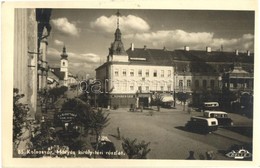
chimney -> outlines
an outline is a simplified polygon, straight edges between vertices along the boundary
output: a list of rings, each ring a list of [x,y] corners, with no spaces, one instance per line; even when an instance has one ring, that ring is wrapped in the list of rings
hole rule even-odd
[[[250,56],[250,52],[251,51],[247,50],[247,56]]]
[[[134,51],[134,43],[131,43],[131,51]]]
[[[235,55],[238,56],[239,54],[239,52],[236,48],[235,53]]]
[[[184,50],[187,51],[189,51],[189,47],[188,46],[184,46]]]
[[[208,47],[206,47],[206,52],[211,52],[211,47],[206,46]]]
[[[144,50],[146,50],[147,46],[145,44],[144,46]]]

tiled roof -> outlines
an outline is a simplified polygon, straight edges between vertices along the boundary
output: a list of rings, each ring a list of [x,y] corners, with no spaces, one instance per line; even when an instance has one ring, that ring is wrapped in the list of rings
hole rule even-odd
[[[187,51],[183,50],[175,50],[173,51],[162,49],[135,48],[132,51],[130,47],[127,51],[126,51],[129,57],[129,62],[107,62],[100,66],[96,70],[105,66],[109,64],[114,64],[137,65],[148,65],[169,66],[173,66],[175,62],[182,61],[187,62],[193,62],[190,65],[190,69],[194,72],[202,72],[209,71],[216,72],[216,69],[229,69],[230,64],[232,64],[236,62],[254,64],[254,55],[252,52],[249,57],[246,53],[239,53],[239,55],[236,55],[235,52],[230,52],[214,51],[208,52],[201,50],[191,50]],[[186,64],[182,65],[180,62],[177,65],[180,71],[186,68]],[[218,63],[224,62],[226,65],[219,64],[219,68],[213,67],[215,62]],[[212,64],[208,64],[209,61]]]
[[[234,62],[253,63],[254,61],[254,53],[247,57],[247,53],[239,53],[239,55],[235,55],[235,52],[228,52],[214,51],[208,52],[200,50],[192,50],[188,51],[182,50],[177,50],[171,51],[160,49],[150,49],[136,48],[132,51],[133,50],[129,49],[126,51],[129,56],[131,62],[135,62],[130,58],[145,58],[147,59],[147,64],[166,65],[172,65],[172,61],[174,60],[185,61],[208,62]],[[136,61],[141,63],[143,61]]]
[[[192,50],[188,51],[182,50],[176,50],[171,52],[172,53],[173,59],[178,60],[193,61],[212,62],[234,62],[253,63],[254,61],[254,54],[250,54],[250,56],[247,56],[247,53],[240,53],[237,55],[236,56],[235,52],[228,52],[214,51],[208,52],[200,50]]]
[[[170,52],[166,50],[154,49],[139,49],[137,48],[132,51],[133,50],[129,49],[126,51],[129,57],[131,65],[132,64],[145,64],[152,65],[171,66],[172,64],[172,60]],[[146,60],[139,60],[135,58],[140,58],[140,59],[144,58]]]
[[[65,74],[65,72],[61,72],[60,69],[61,68],[50,68],[54,71],[52,71],[60,80],[64,80]]]

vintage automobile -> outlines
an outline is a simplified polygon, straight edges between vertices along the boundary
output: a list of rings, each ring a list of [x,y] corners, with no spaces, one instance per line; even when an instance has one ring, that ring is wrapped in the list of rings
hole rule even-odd
[[[203,116],[209,118],[216,118],[218,121],[219,126],[233,126],[233,121],[230,117],[229,119],[228,113],[221,111],[207,111],[209,110],[203,112]]]
[[[200,108],[200,111],[203,112],[206,110],[219,110],[219,103],[217,102],[203,102],[203,103]]]
[[[205,133],[207,134],[217,130],[218,128],[218,120],[215,118],[209,118],[198,116],[193,116],[189,119],[191,120],[187,122],[185,126],[189,131],[201,133]]]

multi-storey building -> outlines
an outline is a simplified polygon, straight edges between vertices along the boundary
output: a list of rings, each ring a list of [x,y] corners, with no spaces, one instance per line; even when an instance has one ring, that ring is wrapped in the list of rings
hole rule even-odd
[[[137,107],[142,102],[144,106],[148,106],[151,102],[151,98],[153,93],[158,91],[161,92],[173,92],[173,66],[172,68],[170,57],[163,59],[160,58],[160,55],[151,55],[147,53],[146,48],[138,50],[135,50],[133,44],[129,50],[125,51],[124,46],[121,39],[121,32],[119,28],[119,21],[118,26],[115,32],[115,39],[110,48],[109,49],[109,54],[107,57],[107,62],[102,65],[96,69],[96,78],[100,80],[103,84],[103,91],[109,93],[109,101],[108,105],[112,105],[127,106],[127,107],[131,104],[136,104]]]
[[[96,78],[102,81],[104,92],[108,93],[109,97],[109,101],[108,105],[112,105],[127,106],[134,103],[138,106],[140,102],[143,102],[145,106],[148,106],[154,93],[170,93],[174,95],[179,92],[188,93],[193,100],[199,101],[200,94],[211,91],[221,92],[225,86],[231,91],[243,91],[248,90],[253,91],[253,77],[254,55],[249,52],[242,53],[237,50],[233,52],[224,52],[223,49],[219,51],[212,51],[210,47],[206,47],[206,50],[190,50],[188,46],[185,46],[183,50],[182,49],[170,51],[165,48],[161,49],[150,49],[145,46],[142,48],[134,48],[134,44],[131,44],[131,47],[125,51],[124,46],[121,40],[121,34],[118,21],[118,26],[115,32],[115,39],[110,48],[107,62],[96,69]],[[238,62],[240,66],[238,67]]]

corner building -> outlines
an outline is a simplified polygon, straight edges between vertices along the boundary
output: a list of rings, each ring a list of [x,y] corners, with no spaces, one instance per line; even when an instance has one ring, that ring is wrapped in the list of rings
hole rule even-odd
[[[107,105],[110,106],[128,107],[132,104],[138,106],[142,103],[147,108],[151,102],[152,96],[155,92],[169,92],[169,93],[173,91],[173,77],[174,71],[171,62],[171,57],[166,53],[163,59],[160,56],[161,53],[158,49],[158,55],[151,55],[146,48],[135,50],[133,43],[127,51],[125,51],[123,43],[121,39],[121,32],[119,28],[119,21],[118,26],[115,32],[115,39],[110,48],[109,49],[109,54],[107,57],[107,62],[102,65],[96,69],[96,78],[101,80],[103,91],[108,97],[107,101]]]

